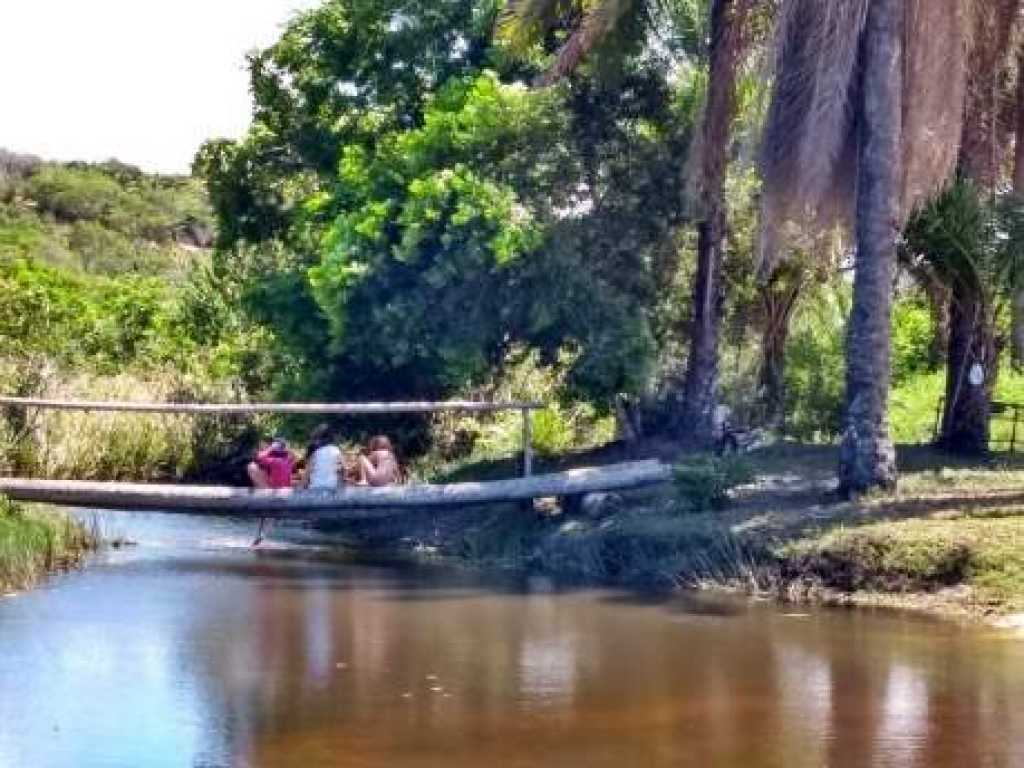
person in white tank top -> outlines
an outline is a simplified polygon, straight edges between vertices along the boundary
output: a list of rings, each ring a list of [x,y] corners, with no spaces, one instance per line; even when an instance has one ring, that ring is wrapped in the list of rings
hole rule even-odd
[[[321,423],[313,432],[307,453],[306,464],[306,487],[310,489],[327,490],[336,490],[339,486],[339,470],[341,463],[342,453],[338,446],[334,444],[330,426]]]

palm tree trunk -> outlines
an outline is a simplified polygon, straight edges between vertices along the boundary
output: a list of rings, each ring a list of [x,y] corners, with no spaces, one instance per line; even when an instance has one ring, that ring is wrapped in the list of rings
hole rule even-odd
[[[889,434],[887,409],[891,370],[891,309],[900,213],[902,106],[902,52],[904,5],[900,0],[874,0],[869,8],[863,43],[862,100],[859,123],[856,216],[857,255],[855,269],[853,304],[847,341],[846,412],[839,467],[840,491],[853,495],[875,487],[892,488],[896,482],[895,450]]]
[[[956,290],[951,312],[946,389],[946,406],[944,410],[940,445],[945,449],[964,455],[983,455],[988,452],[989,435],[990,401],[995,382],[997,346],[993,329],[994,323],[988,315],[982,289],[978,286],[963,285]],[[983,375],[980,383],[970,375],[976,364]]]
[[[750,0],[713,0],[711,11],[711,50],[708,92],[701,137],[700,189],[705,216],[698,226],[697,272],[694,283],[690,352],[684,388],[684,400],[677,426],[682,437],[695,445],[709,445],[714,437],[714,419],[719,375],[718,350],[723,303],[721,272],[726,230],[726,209],[724,186],[736,104],[736,76],[742,51]]]

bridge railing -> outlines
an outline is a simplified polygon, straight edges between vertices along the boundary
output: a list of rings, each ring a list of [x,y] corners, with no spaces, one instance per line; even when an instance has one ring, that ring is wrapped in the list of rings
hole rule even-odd
[[[523,475],[532,475],[533,454],[532,441],[532,412],[544,408],[544,404],[537,402],[514,402],[448,401],[434,402],[418,401],[383,403],[201,403],[63,400],[5,396],[0,396],[0,406],[53,410],[96,412],[128,412],[185,415],[239,415],[262,414],[319,415],[373,415],[448,412],[485,413],[519,410],[522,416]]]

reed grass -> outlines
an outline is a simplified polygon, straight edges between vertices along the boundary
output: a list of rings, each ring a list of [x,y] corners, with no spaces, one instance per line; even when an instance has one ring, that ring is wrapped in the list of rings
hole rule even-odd
[[[98,542],[95,533],[65,513],[46,507],[16,505],[0,495],[0,591],[6,592],[31,587],[51,572],[75,565],[85,553],[95,548]]]
[[[237,443],[253,437],[255,420],[250,418],[193,417],[173,414],[101,413],[0,408],[0,473],[62,479],[146,481],[178,479],[199,474],[237,449]],[[106,375],[91,373],[68,375],[57,369],[45,369],[36,372],[28,395],[57,399],[147,401],[231,399],[228,392],[210,391],[210,384],[188,381],[176,372],[159,370]],[[0,361],[0,384],[25,378],[24,361]],[[2,386],[2,391],[19,391],[12,386]]]

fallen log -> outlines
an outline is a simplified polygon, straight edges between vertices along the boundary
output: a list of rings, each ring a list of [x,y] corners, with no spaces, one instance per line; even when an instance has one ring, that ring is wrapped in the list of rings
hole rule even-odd
[[[348,486],[335,491],[286,489],[264,490],[219,486],[149,484],[10,478],[0,478],[0,493],[16,501],[41,502],[85,508],[233,515],[248,514],[270,517],[343,516],[346,509],[357,511],[450,507],[527,500],[545,497],[574,497],[589,493],[624,490],[663,483],[671,477],[671,468],[654,459],[494,481],[432,485],[416,484],[375,488]]]

